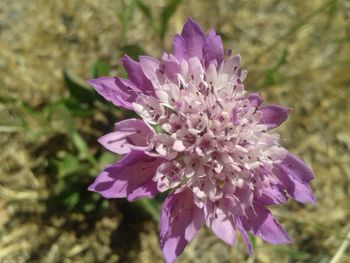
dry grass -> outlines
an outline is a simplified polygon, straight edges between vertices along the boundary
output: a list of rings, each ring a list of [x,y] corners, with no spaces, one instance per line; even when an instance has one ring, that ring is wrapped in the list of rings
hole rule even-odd
[[[268,102],[276,102],[294,108],[289,121],[279,128],[285,147],[302,156],[313,168],[316,174],[313,184],[318,201],[317,207],[303,206],[291,201],[287,206],[274,208],[274,212],[287,228],[294,240],[293,245],[276,247],[256,240],[255,258],[248,258],[242,241],[232,248],[225,245],[205,229],[188,248],[179,262],[329,262],[346,238],[350,228],[350,132],[350,2],[345,0],[331,1],[310,0],[282,1],[267,0],[257,1],[198,1],[192,0],[180,5],[170,22],[164,45],[169,51],[172,35],[180,30],[184,22],[189,15],[200,21],[205,28],[216,27],[224,36],[226,48],[232,47],[234,52],[242,54],[244,66],[249,70],[247,84],[248,90],[261,92]],[[23,100],[35,107],[48,103],[67,94],[62,81],[62,70],[68,68],[83,79],[87,79],[94,61],[98,58],[104,58],[114,65],[120,55],[116,48],[126,44],[140,43],[150,55],[160,56],[163,44],[155,38],[142,14],[137,10],[127,33],[122,31],[116,12],[122,8],[121,2],[104,0],[66,1],[16,1],[6,0],[0,2],[0,112],[1,120],[0,140],[1,148],[0,163],[0,262],[163,262],[158,243],[158,226],[152,220],[129,214],[124,202],[119,203],[104,214],[63,213],[58,210],[50,210],[45,201],[52,192],[47,168],[47,155],[37,155],[37,146],[50,147],[47,137],[39,138],[35,144],[28,141],[25,132],[17,132],[16,125],[21,119],[18,107]],[[165,1],[147,2],[155,14],[159,13]],[[337,262],[350,262],[350,250],[345,248]]]

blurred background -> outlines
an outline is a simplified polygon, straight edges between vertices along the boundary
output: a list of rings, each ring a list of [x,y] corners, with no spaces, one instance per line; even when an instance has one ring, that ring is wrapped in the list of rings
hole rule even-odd
[[[241,0],[198,1],[164,0],[51,0],[1,0],[0,6],[0,262],[163,262],[158,239],[160,199],[141,201],[130,203],[125,200],[104,200],[86,189],[106,164],[118,159],[95,142],[99,136],[111,130],[114,122],[132,116],[130,112],[120,110],[107,103],[85,84],[85,80],[101,76],[126,75],[120,65],[120,59],[124,53],[136,58],[142,53],[160,58],[163,50],[170,51],[173,34],[180,32],[189,15],[199,22],[207,33],[212,26],[221,34],[226,48],[242,55],[243,65],[249,72],[246,84],[248,91],[261,93],[269,103],[277,103],[293,108],[290,118],[279,129],[283,145],[306,160],[312,167],[316,175],[313,185],[318,202],[317,206],[304,206],[291,201],[285,206],[272,208],[273,212],[286,228],[295,241],[290,245],[276,246],[254,238],[255,256],[249,258],[241,237],[235,247],[227,246],[205,228],[185,251],[178,262],[331,262],[350,262],[350,248],[346,248],[350,234],[350,34],[350,0],[300,0],[288,1],[266,0],[245,1]]]

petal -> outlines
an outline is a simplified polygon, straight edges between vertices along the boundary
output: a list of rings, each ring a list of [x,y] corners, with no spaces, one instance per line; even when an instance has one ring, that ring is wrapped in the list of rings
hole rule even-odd
[[[238,72],[239,68],[240,70],[240,65],[241,57],[239,54],[234,56],[229,57],[229,59],[225,61],[225,63],[220,67],[219,74],[225,74],[230,76],[233,75],[234,72]]]
[[[171,194],[167,197],[163,205],[161,217],[160,244],[166,260],[169,263],[174,262],[176,258],[180,256],[186,246],[196,235],[204,223],[204,219],[203,212],[194,204],[192,192],[187,189],[185,189],[180,192]]]
[[[157,194],[157,186],[152,180],[156,170],[162,161],[161,159],[148,156],[141,151],[132,151],[120,161],[105,168],[105,170],[100,174],[92,185],[90,185],[89,190],[100,193],[104,198],[121,198],[128,197],[129,200],[134,200],[141,197],[151,197]]]
[[[188,59],[193,57],[197,57],[201,60],[203,57],[203,49],[206,37],[204,33],[199,24],[190,18],[189,18],[186,23],[183,29],[180,37],[176,36],[174,40],[174,52],[175,56],[179,59],[183,58]]]
[[[250,102],[251,106],[256,107],[260,106],[261,105],[263,101],[260,95],[258,94],[260,93],[252,93],[247,96],[249,97],[247,97]]]
[[[115,153],[120,154],[125,154],[130,153],[131,149],[127,140],[128,137],[134,135],[134,132],[125,132],[115,131],[117,132],[112,132],[104,135],[98,139],[98,142],[102,145],[108,150]]]
[[[249,208],[246,212],[246,217],[241,217],[242,222],[245,229],[250,231],[250,232],[268,242],[275,244],[290,243],[291,239],[288,234],[276,219],[274,218],[269,210],[263,206],[255,202],[254,208]]]
[[[225,242],[230,245],[234,244],[236,240],[236,235],[234,226],[232,220],[232,216],[227,215],[225,212],[218,208],[216,208],[214,216],[210,226],[209,226],[217,236]]]
[[[181,255],[186,246],[187,246],[188,242],[183,239],[182,239],[175,237],[169,237],[171,238],[167,238],[165,242],[162,244],[161,244],[163,255],[164,253],[164,257],[167,263],[174,263],[176,259],[177,258]]]
[[[184,38],[180,35],[176,35],[173,40],[174,54],[176,58],[180,61],[182,60],[180,59],[187,59],[187,55],[186,44]]]
[[[134,85],[129,81],[125,79],[109,77],[102,77],[96,79],[88,80],[87,82],[94,87],[95,90],[108,101],[111,101],[114,105],[128,109],[133,109],[132,104],[135,100],[137,96]]]
[[[126,154],[133,150],[146,150],[148,147],[147,140],[151,138],[155,133],[152,127],[146,124],[143,120],[135,119],[127,119],[129,120],[124,120],[115,124],[116,131],[103,136],[98,140],[104,147],[112,152],[119,154]]]
[[[163,162],[158,168],[154,177],[153,176],[153,181],[157,182],[157,187],[159,192],[163,192],[176,187],[180,184],[182,179],[180,175],[180,171],[182,167],[183,167],[181,163],[174,161],[176,162]]]
[[[283,184],[290,195],[296,200],[302,203],[316,204],[316,200],[314,196],[311,188],[309,184],[313,177],[312,170],[301,160],[292,154],[288,154],[284,161],[275,168],[274,172]]]
[[[261,191],[261,195],[257,198],[256,199],[258,202],[264,205],[271,205],[278,204],[282,204],[288,201],[288,199],[284,190],[280,188],[282,188],[282,187],[278,185],[270,185],[267,187],[262,189]]]
[[[240,219],[238,218],[240,217],[236,217],[235,220],[235,224],[237,228],[241,233],[247,248],[250,255],[253,255],[253,247],[249,237],[248,234],[244,228]]]
[[[262,115],[260,123],[265,124],[271,129],[271,128],[275,128],[277,127],[285,121],[288,117],[288,113],[289,113],[291,109],[278,105],[267,105],[259,108],[259,111],[263,112],[262,113]]]
[[[185,239],[189,241],[193,240],[201,228],[204,224],[205,221],[204,218],[203,210],[194,205],[193,208],[192,216],[192,220],[188,226],[185,231]]]
[[[196,57],[192,57],[194,58],[189,59],[188,64],[188,70],[189,78],[191,75],[191,79],[193,76],[193,80],[196,81],[200,81],[201,79],[202,74],[203,76],[204,70],[201,61]]]
[[[216,34],[215,30],[211,30],[207,38],[206,39],[204,46],[204,52],[205,64],[207,68],[208,66],[212,60],[216,60],[218,65],[220,65],[224,59],[224,49],[222,41],[220,36]]]
[[[96,192],[101,194],[103,197],[108,198],[125,198],[127,195],[127,182],[125,178],[120,179],[119,177],[118,179],[112,178],[116,175],[114,174],[109,173],[111,172],[103,171],[96,179],[93,184],[90,185],[88,189],[90,191]]]
[[[239,119],[238,118],[238,110],[235,106],[232,110],[231,115],[231,120],[234,125],[239,125],[240,123]]]
[[[152,180],[148,179],[148,180],[144,182],[136,187],[131,187],[129,188],[129,192],[127,197],[128,201],[134,201],[141,198],[153,197],[158,193],[157,186]]]
[[[135,61],[131,58],[129,56],[125,55],[122,60],[123,65],[128,74],[128,78],[129,78],[131,82],[133,82],[139,91],[145,94],[152,95],[154,94],[154,90],[152,84],[149,79],[147,79],[143,72],[139,63]]]
[[[139,59],[141,68],[144,74],[148,79],[152,79],[155,75],[157,70],[159,70],[160,66],[160,62],[156,59],[152,57],[148,56],[140,56],[140,58]]]
[[[309,166],[302,160],[296,156],[290,153],[289,152],[283,161],[280,165],[281,167],[295,178],[306,182],[310,182],[314,177],[313,172]]]
[[[178,82],[177,74],[181,73],[180,72],[180,64],[176,58],[176,57],[171,54],[168,54],[164,53],[162,60],[165,72],[165,73],[167,76],[173,83],[178,84],[179,80]]]

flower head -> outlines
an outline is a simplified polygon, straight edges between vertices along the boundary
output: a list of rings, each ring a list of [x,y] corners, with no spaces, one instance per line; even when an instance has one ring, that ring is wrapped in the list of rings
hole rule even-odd
[[[99,94],[116,105],[136,112],[141,119],[128,119],[115,124],[115,131],[100,138],[99,142],[112,152],[126,155],[122,160],[107,167],[89,188],[107,198],[127,198],[131,201],[144,197],[153,197],[159,192],[170,191],[162,207],[161,222],[160,243],[167,262],[174,262],[203,225],[210,227],[218,237],[230,245],[235,244],[237,231],[241,233],[251,254],[252,248],[247,231],[271,243],[289,243],[291,239],[266,206],[276,204],[284,204],[290,196],[301,203],[316,203],[309,184],[313,177],[312,171],[304,162],[281,146],[279,142],[279,135],[272,131],[287,119],[290,109],[277,105],[264,105],[261,97],[256,93],[248,93],[245,89],[243,83],[248,71],[240,69],[240,56],[228,51],[225,57],[221,38],[213,30],[206,36],[200,26],[190,18],[185,25],[181,35],[174,36],[174,54],[164,53],[161,61],[147,56],[141,56],[138,63],[127,56],[123,57],[123,64],[128,74],[129,79],[106,77],[88,81]]]

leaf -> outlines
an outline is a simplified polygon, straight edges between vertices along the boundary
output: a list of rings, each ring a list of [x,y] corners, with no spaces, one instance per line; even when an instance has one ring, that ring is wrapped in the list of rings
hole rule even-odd
[[[72,74],[67,71],[64,71],[63,74],[65,83],[69,91],[71,97],[75,98],[78,101],[82,103],[86,103],[90,104],[94,103],[92,102],[97,99],[97,94],[93,91],[91,87],[86,84],[81,80]]]
[[[56,167],[58,172],[58,176],[60,177],[64,177],[68,175],[81,172],[81,173],[85,173],[90,168],[85,164],[81,163],[77,156],[71,154],[67,154],[61,159],[57,159],[53,161],[53,163]]]
[[[93,78],[97,78],[103,76],[109,76],[111,70],[110,65],[100,60],[97,60],[94,65],[92,70],[92,74]]]
[[[67,197],[65,198],[64,202],[65,206],[66,204],[69,210],[73,210],[78,206],[80,199],[80,194],[78,192],[74,192],[76,193],[73,193]]]
[[[100,169],[102,169],[108,164],[113,163],[121,158],[122,156],[117,155],[109,152],[103,152],[100,157],[99,159],[99,163]]]
[[[135,203],[142,207],[145,211],[151,215],[154,220],[154,221],[159,222],[160,217],[160,213],[161,205],[156,201],[152,199],[139,199],[141,200],[137,200]]]
[[[127,54],[129,56],[134,59],[138,59],[139,56],[144,54],[146,53],[143,48],[136,44],[129,44],[131,45],[126,45],[119,48],[122,54]]]
[[[95,165],[96,163],[96,161],[89,149],[88,145],[81,135],[77,132],[73,132],[71,135],[71,138],[72,142],[79,152],[81,158],[86,159],[92,164]]]
[[[91,107],[88,105],[84,103],[79,103],[76,99],[72,98],[68,98],[61,101],[65,106],[74,116],[81,117],[89,117],[93,115],[95,111],[95,108]]]
[[[76,123],[71,113],[67,108],[62,101],[56,101],[58,102],[49,105],[45,108],[45,112],[46,110],[48,114],[48,121],[51,123],[55,121],[60,121],[61,124],[67,134],[75,133],[76,129]]]
[[[284,48],[282,51],[281,55],[278,62],[275,67],[276,71],[278,69],[283,65],[287,64],[288,50],[287,48]]]
[[[152,126],[156,132],[156,133],[160,133],[164,132],[164,131],[161,126],[162,125],[152,125]]]
[[[256,237],[253,235],[249,233],[249,237],[250,241],[252,244],[254,251],[256,248]]]
[[[309,253],[301,251],[287,247],[282,247],[283,246],[279,247],[275,247],[275,249],[278,253],[285,254],[289,255],[292,259],[294,259],[298,261],[305,261],[309,260],[311,256]]]
[[[122,25],[123,32],[123,36],[125,40],[127,38],[127,34],[129,30],[131,22],[132,22],[134,14],[134,12],[137,2],[137,0],[127,0],[123,1],[123,6],[121,10],[117,12],[117,15]]]
[[[9,126],[1,125],[0,128],[0,133],[14,133],[23,131],[23,128],[18,126]]]
[[[144,4],[142,0],[138,0],[137,3],[137,5],[140,10],[148,21],[152,28],[153,26],[154,28],[154,22],[152,13],[150,8],[145,4]]]
[[[35,140],[39,137],[45,134],[52,132],[52,127],[51,123],[48,118],[48,112],[47,107],[39,110],[32,107],[26,102],[22,102],[19,106],[20,113],[20,118],[21,122],[20,125],[25,132],[26,136],[29,140]]]
[[[183,1],[181,0],[169,0],[168,4],[164,7],[161,13],[161,17],[160,34],[161,39],[164,39],[165,34],[168,28],[168,24],[170,19],[175,12],[178,5]]]
[[[281,53],[280,57],[275,66],[266,70],[265,77],[264,81],[258,86],[261,87],[261,88],[266,86],[273,85],[282,81],[283,81],[284,77],[280,72],[279,70],[283,65],[287,64],[287,60],[288,52],[287,48],[284,48]]]

